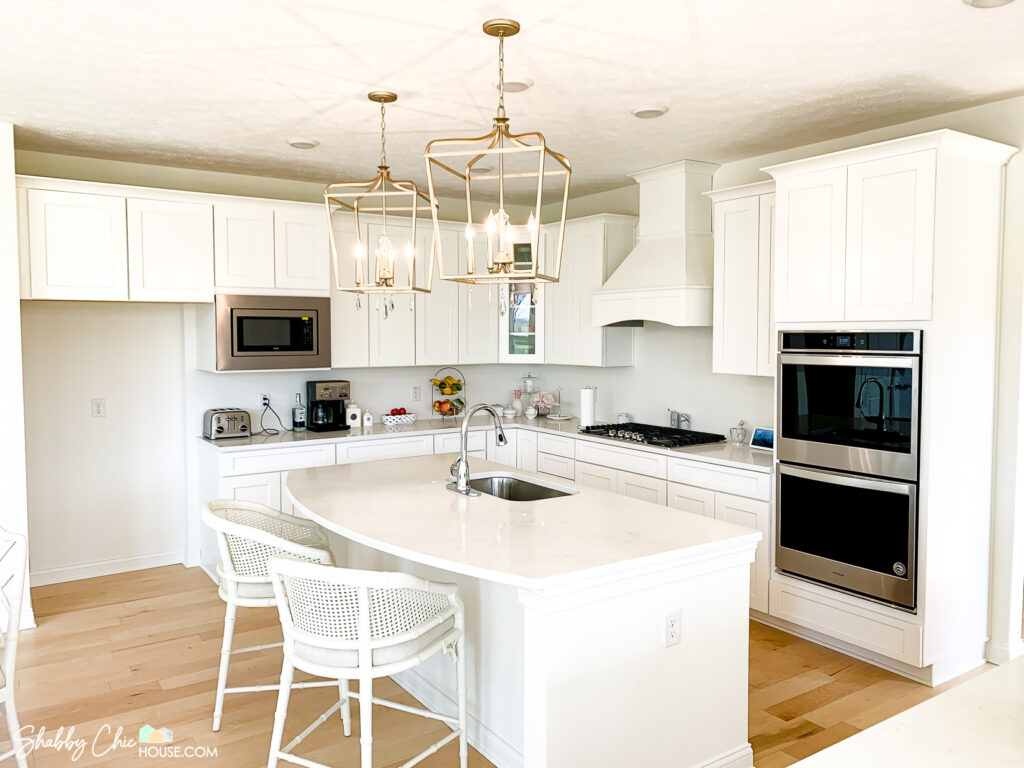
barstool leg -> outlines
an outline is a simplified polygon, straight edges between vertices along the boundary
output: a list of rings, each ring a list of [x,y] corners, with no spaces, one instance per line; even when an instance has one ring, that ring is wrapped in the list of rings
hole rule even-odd
[[[372,705],[372,678],[361,678],[359,682],[360,712],[360,726],[361,768],[372,768]]]
[[[339,688],[340,700],[342,704],[340,712],[343,724],[343,730],[346,737],[351,736],[351,712],[349,692],[349,680],[339,680]]]
[[[224,623],[224,627],[215,708],[213,720],[213,731],[220,731],[227,676],[230,660],[232,640],[237,608],[231,603],[227,603]]]
[[[460,768],[467,768],[468,752],[467,727],[467,695],[465,651],[465,642],[463,637],[456,642],[456,664],[458,711],[459,727],[461,731],[459,738],[459,754]]]
[[[21,734],[21,730],[14,703],[13,680],[8,680],[4,698],[4,706],[10,741],[12,746],[16,751],[14,755],[18,768],[27,768],[28,764],[24,748],[24,743]]]
[[[282,740],[291,686],[293,681],[294,669],[290,662],[286,658],[283,663],[280,681],[280,686],[275,716],[267,768],[276,768]]]

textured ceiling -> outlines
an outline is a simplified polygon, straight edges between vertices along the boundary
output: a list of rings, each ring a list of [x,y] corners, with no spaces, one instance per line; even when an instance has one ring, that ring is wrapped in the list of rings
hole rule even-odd
[[[496,44],[479,30],[487,17],[512,15],[524,29],[506,44],[506,70],[535,80],[533,89],[506,97],[512,131],[542,130],[552,147],[568,155],[574,166],[573,192],[577,195],[629,184],[625,173],[683,158],[723,162],[985,102],[1024,91],[1024,1],[993,10],[974,10],[959,0],[631,0],[526,0],[514,4],[457,0],[387,0],[377,3],[305,0],[95,0],[4,0],[0,7],[0,120],[14,122],[18,148],[326,182],[373,175],[378,147],[378,115],[364,94],[375,87],[396,90],[401,99],[389,112],[389,158],[397,176],[424,181],[422,147],[433,137],[483,135],[495,108]],[[658,120],[638,121],[629,110],[648,103],[666,104],[670,112]],[[320,147],[305,152],[286,145],[289,137],[319,138]]]

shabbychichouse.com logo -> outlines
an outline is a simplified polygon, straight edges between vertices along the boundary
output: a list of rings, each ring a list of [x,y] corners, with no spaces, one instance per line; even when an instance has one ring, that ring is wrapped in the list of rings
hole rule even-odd
[[[157,729],[147,724],[139,729],[138,748],[138,757],[154,757],[217,758],[217,747],[194,746],[190,745],[182,746],[173,745],[173,733],[170,729],[164,728]]]

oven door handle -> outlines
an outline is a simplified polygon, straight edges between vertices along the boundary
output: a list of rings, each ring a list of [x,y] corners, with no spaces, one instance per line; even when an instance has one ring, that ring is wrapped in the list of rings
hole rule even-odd
[[[884,367],[913,369],[916,373],[919,366],[919,357],[897,357],[850,355],[824,355],[780,353],[779,360],[781,365],[791,364],[817,366],[874,367]]]
[[[823,482],[832,484],[911,496],[915,493],[915,486],[904,482],[870,478],[842,473],[815,469],[813,470],[779,464],[778,468],[779,474],[792,476],[819,482]]]

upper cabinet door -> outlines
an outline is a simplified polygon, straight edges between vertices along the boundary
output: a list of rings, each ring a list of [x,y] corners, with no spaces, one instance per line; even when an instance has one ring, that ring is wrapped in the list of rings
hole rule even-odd
[[[413,366],[416,362],[415,296],[411,294],[377,294],[366,297],[369,307],[369,366]],[[405,252],[411,233],[409,227],[388,226],[389,236],[396,253],[394,269],[397,284],[407,283],[408,276]],[[369,254],[367,260],[368,278],[374,274],[375,266],[374,253],[381,235],[381,226],[377,224],[368,224],[366,244]]]
[[[331,332],[332,368],[365,367],[369,365],[369,336],[368,319],[370,308],[370,300],[367,296],[338,290],[336,286],[338,275],[332,275],[330,288],[331,310]],[[335,213],[332,220],[338,255],[338,265],[342,285],[351,286],[355,280],[355,247],[357,240],[354,217],[343,213]]]
[[[210,203],[175,202],[129,198],[127,202],[127,219],[130,299],[134,301],[212,302],[214,297],[213,254],[213,209]]]
[[[128,270],[126,236],[126,210],[124,197],[30,189],[28,193],[29,241],[32,299],[128,300]]]
[[[759,345],[759,234],[760,199],[757,195],[718,202],[714,207],[714,249],[713,372],[752,375],[757,374]]]
[[[846,167],[842,167],[777,179],[776,190],[777,231],[774,274],[776,322],[839,321],[844,320],[846,220]]]
[[[846,251],[846,319],[851,321],[892,320],[927,320],[931,318],[935,207],[936,151],[928,150],[850,165],[848,169],[848,209]]]
[[[773,295],[773,267],[774,263],[776,198],[774,193],[759,195],[758,294],[757,346],[757,375],[774,377],[776,373],[777,347],[777,335],[775,331],[775,317]]]
[[[550,363],[572,365],[577,363],[581,352],[579,345],[583,331],[581,327],[581,269],[592,269],[600,286],[600,267],[599,258],[585,265],[581,264],[585,226],[568,223],[566,227],[559,282],[544,286],[546,332],[545,337],[545,360]],[[558,227],[549,225],[542,229],[540,235],[540,246],[545,255],[545,265],[553,265],[555,248],[557,244]],[[589,291],[586,296],[585,307],[588,316],[592,311]],[[587,325],[588,331],[593,325],[588,319]]]
[[[215,285],[219,288],[274,288],[276,282],[274,248],[274,210],[271,203],[219,201],[214,206],[215,278]]]
[[[457,284],[440,278],[432,259],[433,227],[431,221],[417,223],[417,269],[419,284],[426,286],[429,270],[434,269],[431,293],[416,296],[416,364],[444,366],[458,363],[459,329],[459,293]],[[442,249],[447,261],[446,268],[448,272],[455,272],[459,233],[452,229],[440,229]]]
[[[498,362],[498,346],[499,286],[458,284],[459,300],[459,353],[458,360],[460,364],[485,364]],[[459,265],[465,265],[466,241],[464,237],[459,237]],[[486,239],[478,235],[475,245],[475,253],[486,253]]]
[[[282,289],[329,292],[329,245],[325,207],[306,203],[293,206],[276,206],[274,210],[274,228],[276,287]]]

